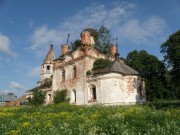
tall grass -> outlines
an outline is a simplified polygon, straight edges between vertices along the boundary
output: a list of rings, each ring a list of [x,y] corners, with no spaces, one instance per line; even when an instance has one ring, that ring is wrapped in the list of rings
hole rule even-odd
[[[35,107],[29,107],[31,106],[23,107],[18,107],[10,108],[6,107],[0,108],[0,134],[3,135],[70,135],[91,135],[95,134],[106,135],[143,135],[160,135],[164,134],[171,135],[180,135],[180,113],[179,102],[175,102],[173,103],[169,103],[171,105],[167,105],[168,103],[162,103],[158,104],[156,103],[152,103],[145,105],[121,106],[102,106],[98,105],[94,106],[81,106],[69,105],[64,103],[56,105]]]

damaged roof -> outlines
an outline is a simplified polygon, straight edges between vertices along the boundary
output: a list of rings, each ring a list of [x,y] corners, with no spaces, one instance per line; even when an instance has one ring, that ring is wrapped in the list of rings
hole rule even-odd
[[[121,73],[127,75],[138,75],[139,73],[137,71],[126,65],[122,62],[118,60],[116,60],[111,63],[106,67],[102,69],[96,70],[95,69],[94,74],[109,73],[115,72],[116,73]]]
[[[83,32],[87,31],[91,34],[90,35],[96,36],[94,35],[98,35],[97,34],[96,30],[95,30],[91,28],[87,28],[85,29],[81,32],[81,36]]]

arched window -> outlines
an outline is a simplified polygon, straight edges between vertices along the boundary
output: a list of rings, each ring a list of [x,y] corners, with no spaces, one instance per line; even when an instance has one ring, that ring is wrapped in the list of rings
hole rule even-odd
[[[72,102],[75,103],[76,103],[76,90],[73,89],[72,94]]]
[[[76,71],[77,73],[76,69],[77,69],[75,65],[73,68],[73,79],[75,79],[77,74]]]
[[[46,68],[46,73],[49,74],[50,72],[50,66],[48,64]]]
[[[63,68],[62,73],[62,80],[64,83],[65,79],[65,70]]]
[[[96,102],[97,100],[96,90],[96,86],[95,85],[91,85],[89,92],[89,102]]]
[[[47,66],[47,70],[50,70],[50,66],[48,64]]]
[[[48,94],[48,103],[51,103],[52,101],[52,95],[50,94]]]

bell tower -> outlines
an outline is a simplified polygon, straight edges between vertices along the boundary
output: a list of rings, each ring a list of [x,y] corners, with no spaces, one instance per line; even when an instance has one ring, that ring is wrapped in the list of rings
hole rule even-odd
[[[42,81],[47,78],[51,78],[53,73],[53,60],[55,59],[55,55],[54,51],[53,46],[51,43],[49,51],[44,60],[41,66],[41,80],[39,81]]]

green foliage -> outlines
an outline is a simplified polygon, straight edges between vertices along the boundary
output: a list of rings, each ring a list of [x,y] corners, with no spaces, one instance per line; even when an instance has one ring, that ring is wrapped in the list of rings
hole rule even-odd
[[[72,43],[71,43],[70,47],[71,45],[71,50],[75,51],[77,48],[81,47],[81,40],[78,39],[76,40]]]
[[[42,91],[38,90],[36,90],[33,92],[33,96],[31,99],[30,97],[27,99],[30,105],[36,105],[34,106],[42,105],[44,102],[46,95],[46,93]]]
[[[50,88],[52,85],[52,80],[48,78],[47,78],[42,82],[41,82],[40,86],[38,86],[30,90],[31,91],[41,90],[46,88]]]
[[[88,70],[86,73],[86,75],[92,75],[93,74],[91,70]]]
[[[170,85],[170,87],[173,92],[173,97],[177,99],[180,99],[180,68],[180,30],[174,33],[175,34],[170,35],[169,39],[164,43],[161,46],[161,52],[163,53],[164,57],[164,62],[167,66],[169,71],[168,74],[168,78]]]
[[[43,92],[43,89],[50,88],[52,85],[52,80],[48,78],[46,79],[42,82],[41,81],[41,85],[30,90],[31,91],[33,92],[33,96],[31,99],[30,97],[27,99],[29,104],[32,105],[39,106],[37,105],[42,105],[43,104],[46,97],[46,92]]]
[[[127,55],[127,59],[126,64],[127,64],[133,68],[134,69],[138,71],[144,78],[148,79],[152,77],[152,75],[157,75],[161,76],[165,72],[165,68],[161,62],[162,61],[159,61],[157,57],[154,56],[149,54],[144,50],[137,52],[139,51],[135,50],[131,52]]]
[[[48,88],[52,86],[52,79],[46,78],[42,84],[41,86],[40,84],[40,88]]]
[[[93,70],[96,70],[104,68],[110,64],[111,62],[111,61],[107,59],[103,59],[102,58],[95,60],[95,62],[93,64]]]
[[[96,38],[95,36],[95,47],[104,52],[108,53],[109,52],[109,48],[111,44],[111,36],[110,32],[106,27],[102,25],[98,30],[97,28],[97,32],[98,34]]]
[[[63,90],[58,90],[54,92],[54,104],[57,104],[63,102],[69,102],[69,99],[67,97],[67,90],[65,89]]]
[[[179,110],[180,104],[179,100],[175,102],[165,102],[151,103],[147,105],[143,105],[139,106],[138,105],[124,106],[102,106],[98,105],[94,106],[79,106],[71,105],[64,103],[54,105],[34,107],[33,106],[21,107],[6,108],[4,107],[0,108],[0,121],[1,119],[0,134],[3,135],[21,135],[19,134],[26,135],[67,135],[71,134],[78,135],[94,135],[98,134],[111,135],[119,135],[123,134],[128,135],[142,135],[146,134],[151,135],[159,135],[163,134],[168,135],[179,135],[180,133],[179,123],[180,115]]]
[[[165,76],[166,70],[162,62],[156,57],[147,53],[147,52],[143,50],[138,52],[139,51],[135,50],[131,52],[127,55],[127,57],[126,64],[128,65],[139,72],[141,75],[141,76],[145,78],[146,82],[146,89],[147,99],[150,100],[162,99],[169,98],[168,93],[171,92],[167,90],[167,82]]]

